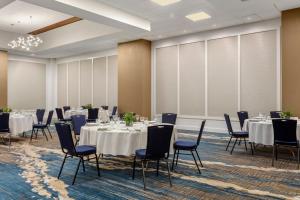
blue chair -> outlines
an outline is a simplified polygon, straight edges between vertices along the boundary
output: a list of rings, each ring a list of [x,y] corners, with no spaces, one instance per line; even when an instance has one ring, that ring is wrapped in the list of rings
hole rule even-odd
[[[79,141],[80,137],[80,135],[81,127],[85,125],[86,123],[85,115],[75,115],[71,116],[72,121],[72,125],[74,134],[76,141],[75,147]]]
[[[54,110],[50,110],[48,116],[47,121],[44,125],[44,123],[33,124],[32,132],[31,135],[30,142],[32,141],[33,135],[34,134],[36,135],[36,139],[37,137],[38,131],[41,130],[43,134],[46,138],[47,142],[48,140],[48,138],[46,134],[45,129],[47,129],[50,136],[52,139],[51,131],[50,133],[49,127],[51,124],[52,119]]]
[[[38,124],[42,124],[43,122],[44,115],[45,113],[45,109],[37,109],[36,111],[36,115]]]
[[[230,153],[231,155],[233,151],[238,140],[244,140],[245,148],[247,152],[247,145],[246,138],[249,138],[249,133],[244,131],[235,132],[233,131],[230,118],[228,114],[224,114],[225,121],[227,126],[228,132],[230,136],[230,139],[227,145],[226,150],[227,151],[232,139],[232,138],[236,139]],[[250,143],[252,155],[253,155],[253,152],[252,143]]]
[[[273,119],[272,121],[274,133],[273,155],[272,162],[272,166],[274,166],[274,157],[275,157],[277,161],[278,153],[278,149],[280,146],[291,147],[296,148],[298,153],[298,168],[299,170],[300,156],[300,144],[298,140],[297,139],[297,120],[279,119]]]
[[[87,122],[96,122],[96,121],[98,118],[99,108],[92,108],[88,109],[88,117]]]
[[[65,123],[55,123],[55,125],[58,135],[62,150],[65,155],[65,156],[58,175],[58,179],[59,179],[63,169],[66,159],[71,157],[71,158],[75,157],[79,158],[79,162],[77,166],[75,174],[73,180],[72,185],[74,185],[79,168],[81,163],[82,163],[83,170],[85,173],[85,167],[84,163],[85,161],[89,161],[92,159],[96,159],[96,164],[98,175],[99,176],[100,176],[100,172],[99,168],[98,157],[96,153],[96,147],[87,145],[75,146],[73,140],[70,125]],[[90,158],[91,154],[96,156],[94,158]],[[87,158],[86,160],[83,158]]]
[[[101,108],[104,110],[108,110],[109,106],[102,105]]]
[[[64,122],[71,122],[71,118],[64,118],[62,109],[60,108],[56,108],[56,113],[59,120],[59,121]]]
[[[116,106],[114,106],[112,112],[111,116],[110,117],[111,121],[113,119],[113,115],[114,117],[117,113],[117,111],[118,107]]]
[[[175,125],[176,124],[177,114],[173,113],[163,113],[162,116],[162,123],[166,123]]]
[[[246,111],[239,111],[241,112],[237,112],[238,117],[239,119],[241,130],[243,129],[244,124],[245,120],[249,118],[248,112]]]
[[[64,113],[72,108],[69,106],[63,106],[63,109]]]
[[[0,113],[0,135],[7,134],[9,134],[9,149],[11,145],[11,136],[9,126],[9,120],[10,114],[8,113]],[[5,143],[4,139],[5,138],[1,137],[3,143]]]
[[[177,154],[176,162],[176,166],[177,166],[179,154],[187,155],[188,154],[180,153],[180,151],[190,151],[190,152],[193,157],[195,163],[197,167],[199,174],[201,174],[201,171],[199,167],[196,159],[194,153],[195,152],[197,156],[202,167],[203,167],[200,157],[197,151],[197,147],[199,146],[200,142],[203,132],[206,121],[207,120],[203,120],[201,124],[201,127],[198,136],[197,141],[181,140],[179,140],[174,143],[174,152],[172,164],[172,171],[174,168],[175,157]]]
[[[280,116],[282,112],[283,111],[270,111],[270,117],[273,118],[281,118],[281,116]]]
[[[146,149],[142,149],[136,150],[133,164],[133,168],[132,179],[136,178],[135,177],[135,171],[136,161],[137,159],[141,160],[142,166],[144,189],[146,189],[145,170],[144,163],[148,163],[148,161],[156,161],[159,167],[159,161],[163,159],[166,163],[167,167],[170,186],[172,186],[171,179],[170,170],[168,161],[170,145],[173,129],[173,125],[159,125],[157,126],[149,126],[148,128],[147,141],[147,145]]]

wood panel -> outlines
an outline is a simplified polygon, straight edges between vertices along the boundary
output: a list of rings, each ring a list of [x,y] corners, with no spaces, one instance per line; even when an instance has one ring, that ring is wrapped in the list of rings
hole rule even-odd
[[[134,112],[142,116],[151,117],[151,42],[144,40],[135,41],[124,43],[118,45],[118,104],[120,113],[125,112]]]
[[[0,51],[0,108],[7,106],[8,91],[7,87],[8,81],[8,56],[7,52],[3,51]]]
[[[283,110],[292,112],[296,116],[300,117],[300,81],[299,77],[300,73],[300,58],[299,54],[300,50],[300,8],[296,8],[298,9],[288,10],[283,12],[282,15],[282,104]]]
[[[46,32],[50,31],[54,29],[59,28],[63,26],[65,26],[72,23],[82,20],[81,18],[75,17],[71,17],[71,18],[58,22],[42,28],[31,32],[27,34],[36,35]]]

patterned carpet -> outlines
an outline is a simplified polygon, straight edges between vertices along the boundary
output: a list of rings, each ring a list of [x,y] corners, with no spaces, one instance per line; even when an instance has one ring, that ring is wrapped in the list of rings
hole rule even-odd
[[[270,147],[257,146],[254,156],[244,150],[244,144],[238,145],[232,156],[224,150],[228,139],[227,135],[215,133],[205,133],[198,150],[203,162],[202,175],[198,174],[191,156],[181,156],[179,164],[172,174],[173,187],[169,186],[166,169],[162,162],[160,174],[158,178],[150,163],[147,173],[147,191],[143,190],[142,171],[138,168],[135,181],[131,179],[131,170],[132,158],[120,157],[105,157],[100,161],[101,177],[97,177],[95,165],[86,166],[86,173],[80,169],[75,185],[71,186],[72,179],[78,162],[77,158],[67,160],[60,181],[56,178],[63,158],[56,137],[48,142],[41,136],[30,144],[28,138],[15,141],[9,153],[6,146],[0,145],[0,199],[122,199],[248,199],[289,199],[300,200],[300,172],[297,168],[296,162],[293,158],[291,152],[287,150],[280,151],[279,159],[275,164],[276,168],[271,168],[271,160],[272,152]],[[180,138],[189,139],[196,139],[196,133],[187,132],[179,134]]]

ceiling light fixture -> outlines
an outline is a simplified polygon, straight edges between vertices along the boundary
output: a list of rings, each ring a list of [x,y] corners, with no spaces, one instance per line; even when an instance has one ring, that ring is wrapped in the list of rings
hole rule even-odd
[[[165,6],[180,2],[182,0],[150,0],[153,2],[161,6]]]
[[[18,48],[25,50],[30,51],[31,47],[32,48],[38,47],[41,43],[42,45],[43,41],[40,37],[32,35],[27,35],[29,34],[22,36],[21,36],[16,39],[9,42],[8,45],[9,47],[13,49]],[[30,24],[32,24],[32,16],[30,16]]]
[[[201,21],[201,20],[210,19],[211,17],[210,15],[205,12],[202,11],[202,12],[193,13],[186,16],[186,18],[194,22]]]

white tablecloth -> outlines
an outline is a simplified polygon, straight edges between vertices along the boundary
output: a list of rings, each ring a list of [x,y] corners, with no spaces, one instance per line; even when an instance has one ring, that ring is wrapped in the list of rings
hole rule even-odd
[[[34,116],[31,114],[11,114],[10,117],[9,121],[9,125],[10,131],[13,136],[18,136],[18,135],[28,131],[32,130],[32,126],[34,122]]]
[[[254,142],[258,144],[269,145],[273,145],[274,141],[274,137],[273,126],[271,120],[261,121],[257,121],[246,119],[243,128],[244,131],[248,131],[249,133],[249,140],[250,142]],[[297,128],[297,137],[299,141],[300,139],[300,124],[298,121]]]
[[[99,130],[99,128],[104,126],[96,126],[92,127],[86,126],[82,127],[80,135],[80,140],[79,145],[96,145],[97,150],[97,154],[105,154],[117,156],[118,155],[130,156],[135,154],[136,149],[145,149],[147,144],[147,126],[143,124],[134,124],[134,126],[128,128],[124,125],[117,126],[112,123],[107,126],[108,130]],[[177,132],[176,127],[174,127],[170,147],[170,153],[173,153],[173,144],[177,137]]]

